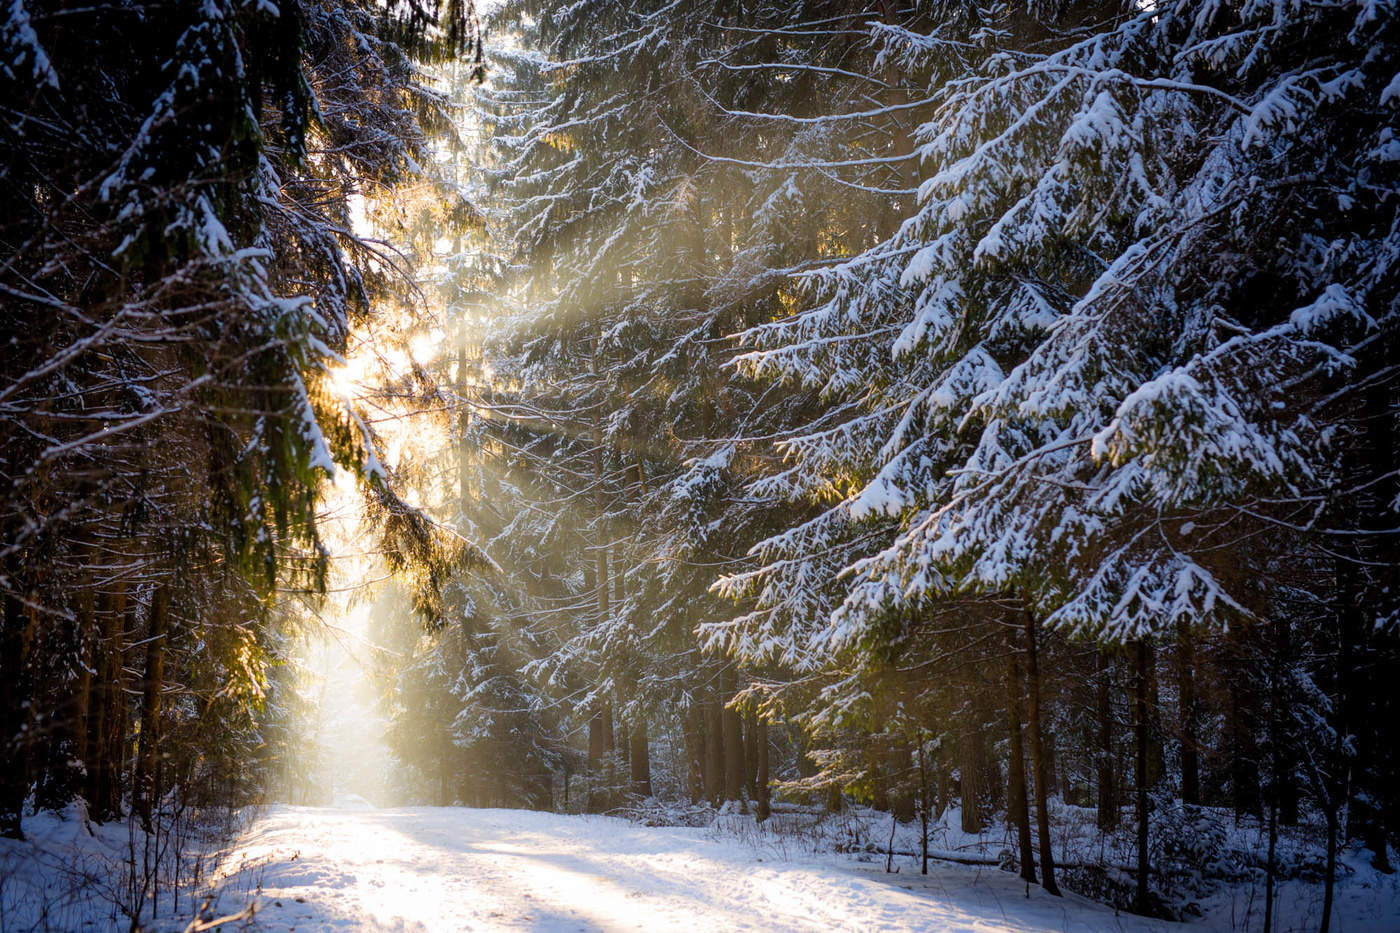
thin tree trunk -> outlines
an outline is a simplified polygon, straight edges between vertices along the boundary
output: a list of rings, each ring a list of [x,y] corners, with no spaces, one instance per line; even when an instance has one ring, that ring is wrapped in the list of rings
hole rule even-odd
[[[633,795],[644,799],[652,796],[652,788],[649,761],[649,747],[646,720],[639,716],[630,733],[630,768],[631,788]]]
[[[29,706],[27,666],[24,647],[24,632],[30,621],[30,614],[20,600],[7,594],[4,599],[3,627],[0,631],[0,726],[4,767],[0,767],[0,837],[24,839],[21,825],[23,808],[28,792],[28,770],[26,761],[28,750],[26,719]]]
[[[722,802],[724,794],[724,739],[722,701],[714,698],[707,704],[706,715],[705,764],[704,778],[706,795],[712,804],[717,806]]]
[[[979,770],[984,756],[981,751],[982,734],[970,721],[961,738],[960,744],[961,828],[968,833],[980,833],[984,827],[981,809],[981,783]]]
[[[759,717],[756,722],[754,730],[756,737],[755,743],[757,756],[756,771],[757,794],[756,815],[757,822],[762,822],[768,819],[771,814],[771,801],[768,723]]]
[[[1276,784],[1270,796],[1268,824],[1268,839],[1266,863],[1266,897],[1263,933],[1273,933],[1274,898],[1276,871],[1276,854],[1278,819],[1278,808],[1277,789]]]
[[[920,810],[921,832],[921,874],[927,875],[929,854],[928,847],[928,827],[930,812],[930,783],[927,772],[927,759],[922,729],[920,729],[918,749],[918,764],[920,779]]]
[[[1149,752],[1148,717],[1148,670],[1149,656],[1146,641],[1141,639],[1136,642],[1137,671],[1134,710],[1134,722],[1136,749],[1136,789],[1137,855],[1135,909],[1138,913],[1146,913],[1148,908],[1148,878],[1149,866],[1148,843],[1148,760]]]
[[[121,800],[120,780],[124,770],[124,753],[128,726],[125,657],[128,634],[135,627],[129,620],[126,586],[118,582],[113,590],[103,593],[99,615],[101,636],[96,648],[101,676],[97,686],[96,707],[91,722],[90,748],[94,762],[89,768],[89,801],[91,816],[101,822],[120,816]]]
[[[588,722],[588,793],[585,806],[589,812],[600,812],[608,808],[601,785],[608,748],[607,747],[608,731],[605,727],[605,718],[608,714],[604,707],[595,708]]]
[[[89,740],[92,709],[92,672],[95,668],[94,650],[96,637],[95,603],[91,580],[91,573],[86,573],[82,584],[83,589],[78,602],[78,626],[80,641],[79,681],[76,692],[77,704],[73,727],[75,757],[81,768],[89,768]],[[76,785],[75,790],[82,792]]]
[[[906,738],[901,738],[891,744],[887,760],[886,771],[890,785],[888,794],[892,813],[896,820],[903,823],[911,822],[915,818],[916,804],[914,791],[910,779],[911,750]]]
[[[1037,882],[1025,784],[1022,732],[1021,693],[1023,687],[1020,668],[1014,653],[1008,655],[1006,682],[1008,701],[1008,721],[1010,737],[1008,776],[1008,810],[1016,829],[1020,856],[1020,877],[1031,883]]]
[[[1329,933],[1335,885],[1338,836],[1338,824],[1337,801],[1333,799],[1326,802],[1326,817],[1327,821],[1326,860],[1324,880],[1324,893],[1320,933]]]
[[[602,456],[603,438],[599,412],[595,410],[592,417],[592,448],[591,455],[594,490],[594,511],[599,530],[595,543],[595,576],[596,596],[599,624],[603,624],[609,615],[610,607],[609,598],[610,590],[608,550],[602,533],[606,501],[603,486]],[[590,794],[589,809],[595,812],[606,808],[611,804],[597,787],[601,778],[611,784],[611,775],[604,775],[609,768],[614,742],[610,704],[604,703],[590,718],[589,733],[590,754],[589,760],[593,789]],[[591,371],[595,377],[598,373],[599,336],[594,339],[592,346]]]
[[[1116,785],[1114,778],[1114,761],[1112,741],[1112,713],[1110,683],[1111,665],[1104,648],[1097,652],[1096,707],[1098,730],[1098,748],[1096,752],[1097,778],[1097,825],[1104,830],[1114,829],[1118,825],[1119,814]]]
[[[133,803],[146,831],[151,832],[153,809],[160,793],[157,781],[160,706],[167,638],[167,620],[169,604],[169,589],[159,585],[153,592],[146,648],[146,664],[143,680],[143,689],[139,744],[133,786]]]
[[[1054,866],[1047,800],[1047,764],[1043,746],[1041,688],[1035,620],[1027,609],[1024,613],[1025,624],[1027,673],[1029,702],[1028,715],[1035,782],[1036,814],[1039,834],[1042,886],[1048,893],[1060,895],[1054,874]]]
[[[1176,658],[1179,699],[1179,722],[1181,737],[1181,794],[1183,803],[1189,805],[1200,805],[1198,717],[1195,683],[1195,662],[1193,636],[1188,625],[1183,621],[1177,628]]]
[[[699,704],[692,704],[685,716],[683,736],[687,767],[686,770],[687,792],[692,803],[698,803],[706,797],[704,774],[705,760],[705,723],[704,708]]]
[[[749,799],[756,801],[758,797],[758,753],[757,718],[754,714],[750,713],[745,716],[743,725],[745,782]]]
[[[732,666],[726,666],[722,679],[723,691],[722,729],[724,749],[724,795],[726,800],[743,800],[745,766],[741,719],[739,712],[728,704],[736,692],[735,675]]]

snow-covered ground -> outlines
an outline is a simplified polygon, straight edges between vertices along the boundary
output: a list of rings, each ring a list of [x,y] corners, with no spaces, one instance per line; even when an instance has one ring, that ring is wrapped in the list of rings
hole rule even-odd
[[[855,812],[847,822],[823,822],[822,835],[793,828],[758,831],[749,817],[726,813],[704,828],[650,827],[611,817],[457,808],[376,809],[361,798],[341,797],[337,808],[274,806],[257,813],[235,842],[219,851],[187,853],[185,872],[203,868],[195,897],[187,888],[177,907],[166,890],[154,922],[148,897],[141,910],[143,930],[183,931],[201,900],[213,893],[205,918],[227,916],[255,904],[256,914],[220,928],[274,933],[377,930],[708,931],[1237,931],[1261,929],[1262,891],[1236,884],[1203,901],[1204,919],[1187,925],[1145,920],[1071,894],[1057,899],[993,866],[934,861],[923,877],[914,858],[895,856],[898,873],[885,873],[883,855],[829,850],[870,835],[855,822],[889,817]],[[143,849],[141,833],[124,822],[92,827],[74,812],[28,817],[29,842],[0,841],[0,930],[126,930],[132,906],[144,902],[122,860]],[[1400,876],[1376,874],[1357,857],[1339,884],[1334,932],[1400,931]],[[1277,931],[1317,930],[1320,887],[1296,881],[1283,885]],[[947,855],[970,856],[965,840],[939,835]]]
[[[1054,898],[999,870],[939,863],[924,877],[906,866],[897,874],[885,874],[883,863],[859,863],[846,856],[781,858],[759,847],[696,829],[640,827],[617,818],[461,808],[323,809],[272,807],[229,854],[223,909],[234,910],[247,895],[259,899],[258,929],[269,931],[407,930],[676,931],[959,931],[1166,930],[1176,925],[1142,921],[1074,896]]]

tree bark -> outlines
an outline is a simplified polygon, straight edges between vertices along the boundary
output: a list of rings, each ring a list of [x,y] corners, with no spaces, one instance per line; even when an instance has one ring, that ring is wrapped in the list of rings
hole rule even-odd
[[[644,799],[652,796],[652,788],[649,761],[649,747],[646,721],[639,716],[632,729],[630,736],[630,768],[631,788],[633,795]]]
[[[717,806],[722,802],[724,794],[724,740],[722,700],[716,698],[708,702],[706,710],[705,761],[704,778],[706,796],[712,804]]]
[[[1325,806],[1327,825],[1325,874],[1324,879],[1324,895],[1319,933],[1329,933],[1335,885],[1339,821],[1336,801],[1328,801]]]
[[[1016,829],[1020,856],[1020,876],[1029,883],[1037,882],[1026,793],[1024,769],[1024,752],[1022,744],[1022,718],[1020,698],[1023,687],[1020,668],[1013,652],[1008,657],[1006,680],[1009,731],[1010,737],[1008,776],[1008,812]]]
[[[0,726],[4,767],[0,767],[0,837],[24,839],[21,823],[23,809],[28,792],[27,742],[28,678],[25,644],[25,630],[30,624],[30,613],[20,600],[7,594],[4,599],[3,628],[0,632]]]
[[[757,761],[756,766],[757,799],[756,806],[756,821],[762,822],[768,819],[771,814],[771,802],[768,724],[764,719],[757,719],[754,729],[756,736],[755,744]]]
[[[981,803],[982,793],[980,770],[983,758],[982,747],[983,737],[976,723],[969,721],[960,740],[960,760],[959,764],[961,800],[961,828],[968,833],[979,833],[984,829]]]
[[[89,764],[87,797],[91,816],[100,822],[119,817],[121,808],[121,778],[128,723],[125,681],[125,654],[129,627],[126,585],[118,582],[112,590],[103,593],[98,612],[99,638],[96,648],[100,675],[95,691],[93,712],[90,718],[89,749],[93,761]]]
[[[758,800],[758,754],[757,717],[751,713],[745,716],[743,726],[745,783],[749,799],[754,801]]]
[[[1098,732],[1098,747],[1096,751],[1097,786],[1097,824],[1100,829],[1111,830],[1117,827],[1119,815],[1112,740],[1111,665],[1105,649],[1100,649],[1096,656],[1097,665],[1096,678],[1096,708]]]
[[[605,778],[605,763],[608,756],[608,745],[610,712],[604,704],[595,709],[588,722],[588,743],[589,747],[588,762],[589,779],[586,806],[589,812],[602,812],[608,808],[607,796],[601,785]]]
[[[927,758],[924,739],[922,730],[920,730],[917,754],[920,784],[921,862],[921,874],[927,875],[929,855],[928,840],[928,826],[930,814],[930,782],[927,770]]]
[[[916,798],[910,777],[912,753],[907,739],[901,738],[890,745],[887,761],[886,771],[890,787],[888,794],[892,814],[897,821],[904,823],[910,822],[916,817]]]
[[[1148,909],[1148,878],[1149,866],[1148,843],[1148,758],[1149,754],[1148,705],[1149,690],[1148,675],[1149,653],[1146,641],[1140,638],[1135,645],[1137,666],[1134,705],[1134,722],[1136,753],[1136,789],[1137,850],[1135,909],[1139,913],[1146,913]]]
[[[697,803],[706,798],[704,773],[705,761],[705,718],[703,705],[693,704],[686,713],[683,729],[683,738],[686,757],[686,783],[688,795],[692,803]]]
[[[146,664],[143,679],[143,688],[139,743],[133,786],[133,804],[147,833],[151,831],[153,810],[160,793],[157,781],[157,773],[161,695],[164,682],[163,674],[167,643],[169,592],[167,586],[157,586],[153,592],[146,648]]]
[[[743,800],[745,765],[740,713],[729,705],[736,690],[734,669],[727,665],[722,677],[723,693],[722,727],[724,751],[724,796],[726,800]]]
[[[1035,620],[1027,609],[1024,613],[1026,642],[1026,663],[1028,687],[1028,724],[1030,729],[1032,758],[1035,780],[1036,814],[1039,834],[1042,886],[1048,893],[1060,895],[1054,874],[1054,863],[1047,802],[1047,763],[1043,745],[1041,693],[1036,627]]]
[[[1183,803],[1187,805],[1200,805],[1199,767],[1199,715],[1197,707],[1195,680],[1195,661],[1193,636],[1188,625],[1183,622],[1177,628],[1176,660],[1179,700],[1179,722],[1181,737],[1181,794]]]

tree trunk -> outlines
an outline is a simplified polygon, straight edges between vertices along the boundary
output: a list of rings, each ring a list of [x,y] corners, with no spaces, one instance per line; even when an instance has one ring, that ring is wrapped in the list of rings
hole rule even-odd
[[[629,763],[632,795],[644,799],[652,796],[652,788],[649,761],[649,749],[646,719],[639,717],[633,726],[630,736],[630,758]]]
[[[757,786],[756,821],[762,822],[768,819],[771,814],[771,799],[768,724],[764,719],[757,719],[754,729],[756,735],[756,780]]]
[[[1134,722],[1136,753],[1136,789],[1137,852],[1135,910],[1139,913],[1146,913],[1148,909],[1148,878],[1149,866],[1148,843],[1148,758],[1150,754],[1148,728],[1148,703],[1149,691],[1148,674],[1149,654],[1146,641],[1141,639],[1136,644],[1136,658],[1137,664],[1134,706]]]
[[[758,800],[758,750],[757,717],[751,713],[744,717],[744,751],[745,783],[749,799],[754,801]]]
[[[157,778],[161,694],[167,642],[169,591],[163,584],[153,591],[147,638],[139,742],[133,785],[133,804],[147,833],[151,831],[153,810],[160,794]]]
[[[1020,669],[1014,653],[1008,655],[1006,682],[1008,702],[1008,720],[1010,739],[1008,775],[1008,812],[1016,829],[1020,856],[1020,876],[1029,883],[1037,882],[1025,785],[1021,703],[1022,681]]]
[[[886,771],[890,787],[888,793],[892,814],[897,821],[907,823],[912,821],[916,814],[916,799],[910,773],[912,753],[907,739],[901,738],[891,744],[887,759]]]
[[[1028,721],[1031,737],[1032,762],[1035,780],[1035,798],[1040,850],[1042,886],[1048,893],[1060,895],[1054,876],[1054,866],[1047,800],[1047,763],[1043,745],[1043,735],[1041,701],[1041,685],[1035,620],[1027,609],[1024,613],[1026,642],[1026,661],[1028,688]]]
[[[85,771],[90,767],[89,741],[93,702],[92,673],[96,664],[96,608],[91,580],[91,573],[87,573],[83,582],[83,593],[79,595],[78,616],[80,639],[80,671],[77,689],[77,708],[74,719],[75,757]]]
[[[981,804],[982,792],[980,770],[983,758],[982,748],[983,736],[975,723],[970,721],[964,731],[960,742],[961,828],[968,833],[980,833],[984,827]]]
[[[918,762],[920,790],[921,855],[921,874],[927,875],[929,855],[928,844],[928,828],[930,813],[930,782],[927,770],[927,758],[924,739],[922,730],[919,731]]]
[[[1177,627],[1176,658],[1176,670],[1178,683],[1181,773],[1180,791],[1183,803],[1187,805],[1200,805],[1198,718],[1195,684],[1195,664],[1193,636],[1188,625],[1183,621]]]
[[[103,592],[98,611],[99,639],[95,647],[100,675],[95,692],[93,713],[90,718],[89,752],[93,760],[89,766],[87,799],[92,817],[100,822],[119,817],[121,808],[121,776],[124,770],[124,753],[128,726],[128,703],[125,685],[125,657],[128,634],[134,627],[128,620],[126,584],[117,583],[112,591]]]
[[[889,748],[884,735],[877,735],[870,739],[865,755],[870,780],[871,794],[871,806],[875,811],[889,812],[889,797],[888,790],[891,777],[888,771]],[[877,733],[881,727],[877,725],[876,729]]]
[[[1277,870],[1276,848],[1277,844],[1278,810],[1277,784],[1270,796],[1268,820],[1268,835],[1266,865],[1266,888],[1265,911],[1263,925],[1263,933],[1272,933],[1273,927],[1275,882]]]
[[[586,801],[586,807],[589,812],[601,812],[607,808],[606,796],[601,785],[604,779],[605,763],[608,752],[608,732],[606,720],[610,716],[606,708],[601,706],[592,713],[588,722],[588,795]]]
[[[1116,828],[1119,817],[1112,739],[1112,715],[1110,674],[1112,667],[1104,648],[1097,652],[1096,707],[1098,731],[1098,747],[1096,751],[1097,786],[1097,824],[1101,830],[1110,830]]]
[[[25,645],[25,632],[30,623],[31,614],[20,600],[7,594],[4,599],[3,629],[0,633],[0,726],[4,767],[0,767],[0,837],[23,839],[21,820],[25,801],[28,795],[27,738],[27,720],[29,705],[29,682]]]
[[[906,189],[917,188],[917,162],[911,158],[914,148],[910,127],[910,116],[906,109],[909,103],[908,90],[901,81],[902,73],[892,56],[885,66],[885,106],[890,108],[889,127],[894,157],[904,160],[897,163],[897,178]],[[880,235],[885,238],[891,235],[914,203],[911,195],[901,194],[890,200]],[[892,27],[900,27],[897,6],[894,0],[880,0],[878,5],[883,23]]]
[[[714,699],[707,704],[706,715],[705,760],[704,780],[706,796],[712,804],[717,806],[722,802],[724,794],[724,738],[722,700]]]
[[[726,800],[743,800],[745,767],[741,720],[739,712],[728,704],[736,692],[735,675],[732,666],[726,666],[722,679],[723,691],[722,729],[724,750],[724,796]]]
[[[686,759],[686,783],[688,795],[692,803],[697,803],[706,798],[704,771],[706,758],[705,753],[705,723],[704,706],[693,703],[686,713],[683,729],[683,736]]]
[[[1324,879],[1324,895],[1319,933],[1329,933],[1335,885],[1338,838],[1338,817],[1336,800],[1327,802],[1326,811],[1327,827],[1325,872]]]

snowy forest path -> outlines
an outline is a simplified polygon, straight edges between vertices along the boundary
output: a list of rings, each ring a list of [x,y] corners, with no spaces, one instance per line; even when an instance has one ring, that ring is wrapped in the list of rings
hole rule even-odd
[[[945,930],[949,931],[1162,930],[1174,925],[1143,922],[1078,898],[1055,899],[1001,871],[940,864],[927,876],[882,873],[883,866],[837,859],[786,858],[744,843],[707,837],[705,830],[640,827],[615,818],[465,808],[341,809],[276,806],[267,810],[226,854],[220,908],[237,910],[252,893],[259,905],[255,929],[269,931],[413,930],[686,931]]]

